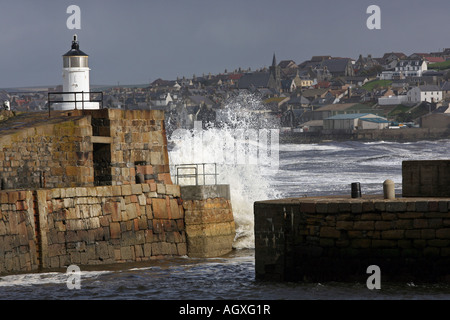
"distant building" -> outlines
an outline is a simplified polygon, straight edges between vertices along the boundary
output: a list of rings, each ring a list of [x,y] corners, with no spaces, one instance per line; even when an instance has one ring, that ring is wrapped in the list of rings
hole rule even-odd
[[[353,66],[352,59],[346,58],[330,58],[332,59],[327,59],[322,61],[321,65],[325,68],[331,73],[333,77],[337,77],[354,76],[354,70]]]
[[[450,113],[431,113],[426,115],[421,118],[421,127],[424,128],[449,128],[450,126]]]
[[[238,85],[238,89],[245,89],[254,90],[260,88],[267,88],[275,90],[279,92],[282,88],[280,67],[277,65],[276,60],[275,53],[273,56],[272,66],[269,68],[269,72],[256,72],[244,74],[239,80]]]
[[[380,97],[378,99],[378,104],[381,105],[396,105],[403,104],[408,102],[408,96],[403,94],[404,95],[392,95]]]
[[[414,87],[408,91],[407,95],[407,99],[408,103],[414,103],[427,102],[436,103],[442,101],[443,96],[442,91],[440,87],[435,85],[425,85],[421,86]]]
[[[422,77],[423,72],[427,71],[427,63],[422,59],[405,59],[403,60],[399,60],[396,66],[394,71],[383,71],[379,76],[379,80],[390,80],[403,79],[407,77]]]
[[[394,69],[397,64],[399,60],[407,58],[407,57],[404,53],[398,52],[392,52],[388,53],[385,53],[381,59],[380,58],[383,68],[387,70]]]
[[[356,113],[352,114],[340,114],[324,119],[324,130],[354,130],[377,129],[383,129],[388,127],[389,122],[386,118],[378,116],[374,114],[366,113]]]
[[[173,99],[170,93],[165,93],[160,95],[159,95],[157,99],[155,100],[155,104],[156,106],[160,106],[164,107],[169,105],[169,104],[173,102]]]
[[[450,97],[450,81],[447,81],[443,83],[441,87],[443,97],[444,101],[445,99],[449,99]]]
[[[363,57],[361,54],[358,59],[355,63],[354,69],[359,73],[361,73],[364,71],[368,71],[372,70],[380,65],[378,61],[375,59],[369,54],[367,57]]]

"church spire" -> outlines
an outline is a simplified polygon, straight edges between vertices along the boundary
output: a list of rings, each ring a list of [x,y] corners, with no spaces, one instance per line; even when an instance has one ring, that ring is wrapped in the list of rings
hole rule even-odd
[[[273,60],[272,65],[274,68],[277,64],[276,63],[276,57],[274,52],[273,56]]]

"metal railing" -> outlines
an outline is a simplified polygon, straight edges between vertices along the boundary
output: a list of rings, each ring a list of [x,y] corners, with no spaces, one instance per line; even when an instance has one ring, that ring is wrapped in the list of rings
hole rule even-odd
[[[77,110],[77,104],[81,104],[81,110],[84,110],[84,104],[88,102],[95,102],[99,103],[101,110],[103,107],[103,92],[85,92],[83,91],[79,92],[48,92],[48,106],[49,116],[50,118],[51,105],[55,103],[75,103],[75,110]],[[62,96],[70,94],[74,96],[74,100],[52,100],[52,96]],[[89,99],[84,99],[85,95],[89,95]],[[81,94],[81,99],[77,99],[77,96]],[[91,98],[94,96],[100,98]]]
[[[217,175],[218,177],[217,168],[217,163],[200,163],[198,164],[183,164],[175,165],[175,178],[176,184],[179,184],[180,179],[195,179],[195,185],[200,185],[198,184],[207,185],[207,177],[214,177],[214,183],[209,183],[216,185],[217,183]],[[214,169],[210,169],[208,173],[207,171],[211,166]],[[203,180],[199,182],[199,178]]]

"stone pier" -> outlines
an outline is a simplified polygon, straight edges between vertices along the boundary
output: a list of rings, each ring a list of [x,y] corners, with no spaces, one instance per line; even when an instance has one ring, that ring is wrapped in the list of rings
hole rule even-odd
[[[255,234],[256,278],[264,280],[287,281],[337,281],[356,280],[367,281],[367,268],[372,264],[380,267],[383,280],[419,281],[450,281],[450,198],[446,193],[450,188],[450,180],[446,178],[448,161],[434,162],[425,162],[404,163],[403,179],[403,196],[397,195],[395,199],[386,199],[382,196],[368,196],[364,195],[360,198],[352,198],[348,196],[296,198],[254,202]],[[410,185],[405,188],[406,180]]]
[[[228,186],[203,186],[189,190],[183,187],[184,199],[181,195],[180,186],[172,183],[164,121],[164,112],[154,110],[124,110],[103,109],[89,110],[53,111],[50,116],[46,113],[26,113],[0,121],[0,274],[64,268],[72,264],[79,266],[141,261],[176,256],[211,257],[223,255],[231,250],[235,231]]]

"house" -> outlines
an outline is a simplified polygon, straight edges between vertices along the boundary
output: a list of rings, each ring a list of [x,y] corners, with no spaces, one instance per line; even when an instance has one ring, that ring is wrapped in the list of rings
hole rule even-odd
[[[299,78],[300,80],[300,85],[297,84],[297,88],[299,86],[302,88],[308,88],[312,86],[313,86],[314,81],[312,79],[308,78],[301,77]]]
[[[374,114],[366,113],[356,113],[352,114],[340,114],[324,119],[324,130],[355,130],[378,129],[383,129],[389,127],[389,122],[386,118],[378,116]]]
[[[206,106],[210,108],[214,105],[214,102],[208,98],[204,96],[198,95],[191,95],[193,96],[189,96],[186,100],[187,105],[190,106]]]
[[[438,86],[434,85],[423,85],[414,87],[406,93],[408,98],[407,102],[414,104],[422,102],[427,102],[436,103],[442,101],[443,97],[442,93],[442,89]]]
[[[359,74],[367,74],[374,73],[374,71],[376,75],[376,70],[381,69],[380,63],[369,54],[367,57],[362,57],[364,56],[360,55],[354,66],[355,72]]]
[[[284,69],[288,69],[292,68],[294,69],[299,68],[293,60],[284,60],[280,62],[278,66],[283,70]]]
[[[296,72],[297,74],[298,67],[296,63],[292,60],[282,60],[278,65],[279,69],[280,67],[281,72],[284,77],[290,77],[295,76]]]
[[[290,106],[295,109],[304,108],[309,106],[310,101],[306,98],[303,96],[295,94],[293,94],[289,99],[286,103],[287,106]]]
[[[326,89],[321,88],[317,89],[307,89],[302,91],[302,95],[306,98],[310,100],[310,101],[319,98],[324,98],[328,92],[330,90]]]
[[[284,79],[286,80],[281,80],[281,85],[283,93],[284,92],[288,92],[290,93],[294,91],[297,87],[296,82],[293,80],[295,79]]]
[[[355,76],[351,77],[346,77],[342,78],[347,82],[345,83],[356,86],[362,86],[369,81],[368,77],[362,76]]]
[[[162,93],[164,94],[160,94],[154,102],[155,106],[160,107],[164,107],[169,105],[169,103],[173,102],[173,101],[172,97],[170,93]]]
[[[405,59],[403,60],[399,60],[396,66],[394,71],[383,71],[379,76],[379,80],[383,80],[404,79],[406,77],[421,77],[424,71],[427,71],[427,63],[422,59]]]
[[[330,58],[332,59],[327,59],[322,61],[321,66],[325,68],[331,73],[333,77],[348,76],[354,76],[354,70],[353,66],[352,59],[348,58]]]
[[[347,109],[351,108],[357,104],[353,103],[339,103],[337,104],[330,104],[322,106],[323,107],[318,108],[311,112],[311,116],[307,119],[312,120],[322,120],[333,116],[339,114],[345,113]]]
[[[447,100],[450,99],[450,81],[445,81],[442,85],[441,87],[442,95],[443,100]]]
[[[381,59],[382,63],[382,67],[386,70],[393,70],[397,64],[399,60],[407,58],[407,57],[404,53],[398,52],[392,52],[390,53],[385,53]]]

